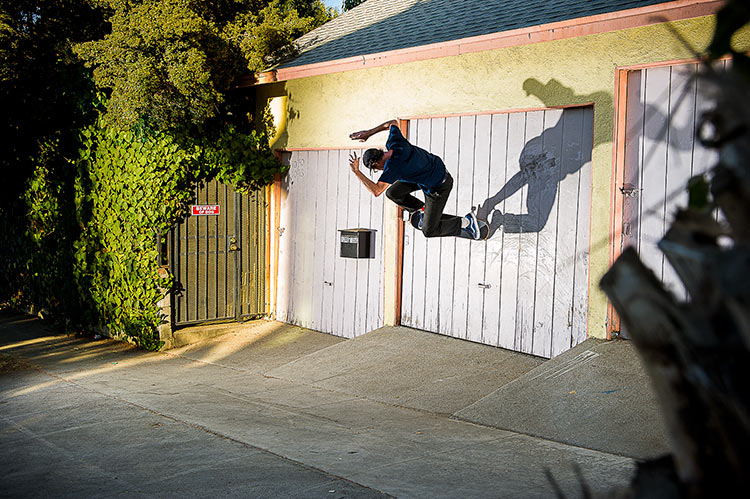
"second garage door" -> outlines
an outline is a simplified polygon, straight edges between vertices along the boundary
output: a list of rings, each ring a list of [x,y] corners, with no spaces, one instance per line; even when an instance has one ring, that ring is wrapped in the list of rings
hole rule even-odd
[[[696,138],[696,128],[703,112],[713,109],[714,101],[707,87],[709,82],[699,78],[699,64],[681,64],[629,71],[627,76],[626,117],[627,123],[624,152],[624,181],[621,187],[623,223],[621,247],[632,246],[637,249],[642,260],[668,288],[679,297],[687,299],[687,291],[657,245],[666,232],[677,209],[687,205],[688,197],[686,186],[692,176],[705,173],[719,160],[716,150],[704,148]],[[715,70],[724,70],[729,61],[720,61],[715,64]]]
[[[283,159],[290,165],[289,173],[283,178],[279,226],[279,253],[276,316],[278,320],[340,336],[351,338],[381,327],[383,323],[383,247],[382,240],[383,218],[383,200],[374,197],[365,190],[348,166],[348,159],[353,150],[288,151]],[[365,228],[375,231],[371,258],[354,259],[342,257],[340,253],[340,229]]]
[[[490,221],[491,233],[487,242],[454,238],[427,239],[406,223],[404,240],[401,323],[408,326],[545,357],[552,357],[583,341],[587,335],[588,269],[591,193],[591,165],[593,110],[589,107],[411,120],[407,136],[411,142],[442,157],[455,182],[445,213],[464,215],[475,206],[479,217]]]

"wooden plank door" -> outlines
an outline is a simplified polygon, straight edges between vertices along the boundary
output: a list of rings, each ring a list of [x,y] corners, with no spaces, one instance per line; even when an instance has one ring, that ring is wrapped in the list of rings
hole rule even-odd
[[[555,356],[586,339],[588,292],[588,267],[593,109],[586,108],[412,120],[409,125],[408,137],[410,141],[442,157],[455,182],[445,213],[464,215],[473,209],[492,226],[488,241],[479,242],[456,238],[427,239],[408,225],[405,229],[401,324],[545,357]]]
[[[382,233],[384,197],[374,198],[352,174],[347,161],[352,150],[303,150],[284,153],[290,169],[283,181],[280,220],[278,295],[277,300],[277,318],[282,321],[344,337],[353,337],[381,327],[383,323],[382,289],[383,257]],[[374,229],[375,258],[352,259],[340,257],[339,230],[358,227]]]
[[[623,227],[620,251],[627,246],[633,246],[638,250],[642,260],[675,295],[683,299],[687,299],[687,292],[657,245],[667,230],[678,207],[687,205],[687,182],[692,176],[704,173],[719,160],[716,151],[704,148],[696,138],[696,126],[702,113],[712,107],[712,100],[703,89],[705,83],[698,76],[698,64],[685,64],[630,71],[627,76],[626,129],[624,155],[624,180],[621,186]],[[719,69],[728,62],[718,62]]]

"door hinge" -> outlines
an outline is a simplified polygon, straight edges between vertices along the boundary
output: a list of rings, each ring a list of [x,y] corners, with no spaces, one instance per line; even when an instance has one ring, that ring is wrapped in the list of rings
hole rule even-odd
[[[624,184],[620,188],[621,193],[626,197],[634,197],[632,198],[638,197],[640,189],[636,186],[632,184]]]
[[[229,239],[229,251],[239,251],[240,248],[237,245],[237,238],[233,236],[232,235]]]

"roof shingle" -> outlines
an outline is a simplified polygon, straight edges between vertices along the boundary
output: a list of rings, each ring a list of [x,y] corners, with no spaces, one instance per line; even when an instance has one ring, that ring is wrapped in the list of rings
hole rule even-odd
[[[666,2],[655,0],[415,0],[368,0],[360,5],[298,39],[299,54],[296,58],[281,64],[281,69],[443,42],[612,12],[647,6]]]

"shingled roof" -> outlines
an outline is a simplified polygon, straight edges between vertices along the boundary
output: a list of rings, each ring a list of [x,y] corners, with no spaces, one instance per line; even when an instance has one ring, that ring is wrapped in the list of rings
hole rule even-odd
[[[436,0],[369,0],[298,39],[299,56],[280,65],[281,69],[437,43],[540,25],[583,17],[620,11],[662,3],[654,0]]]

